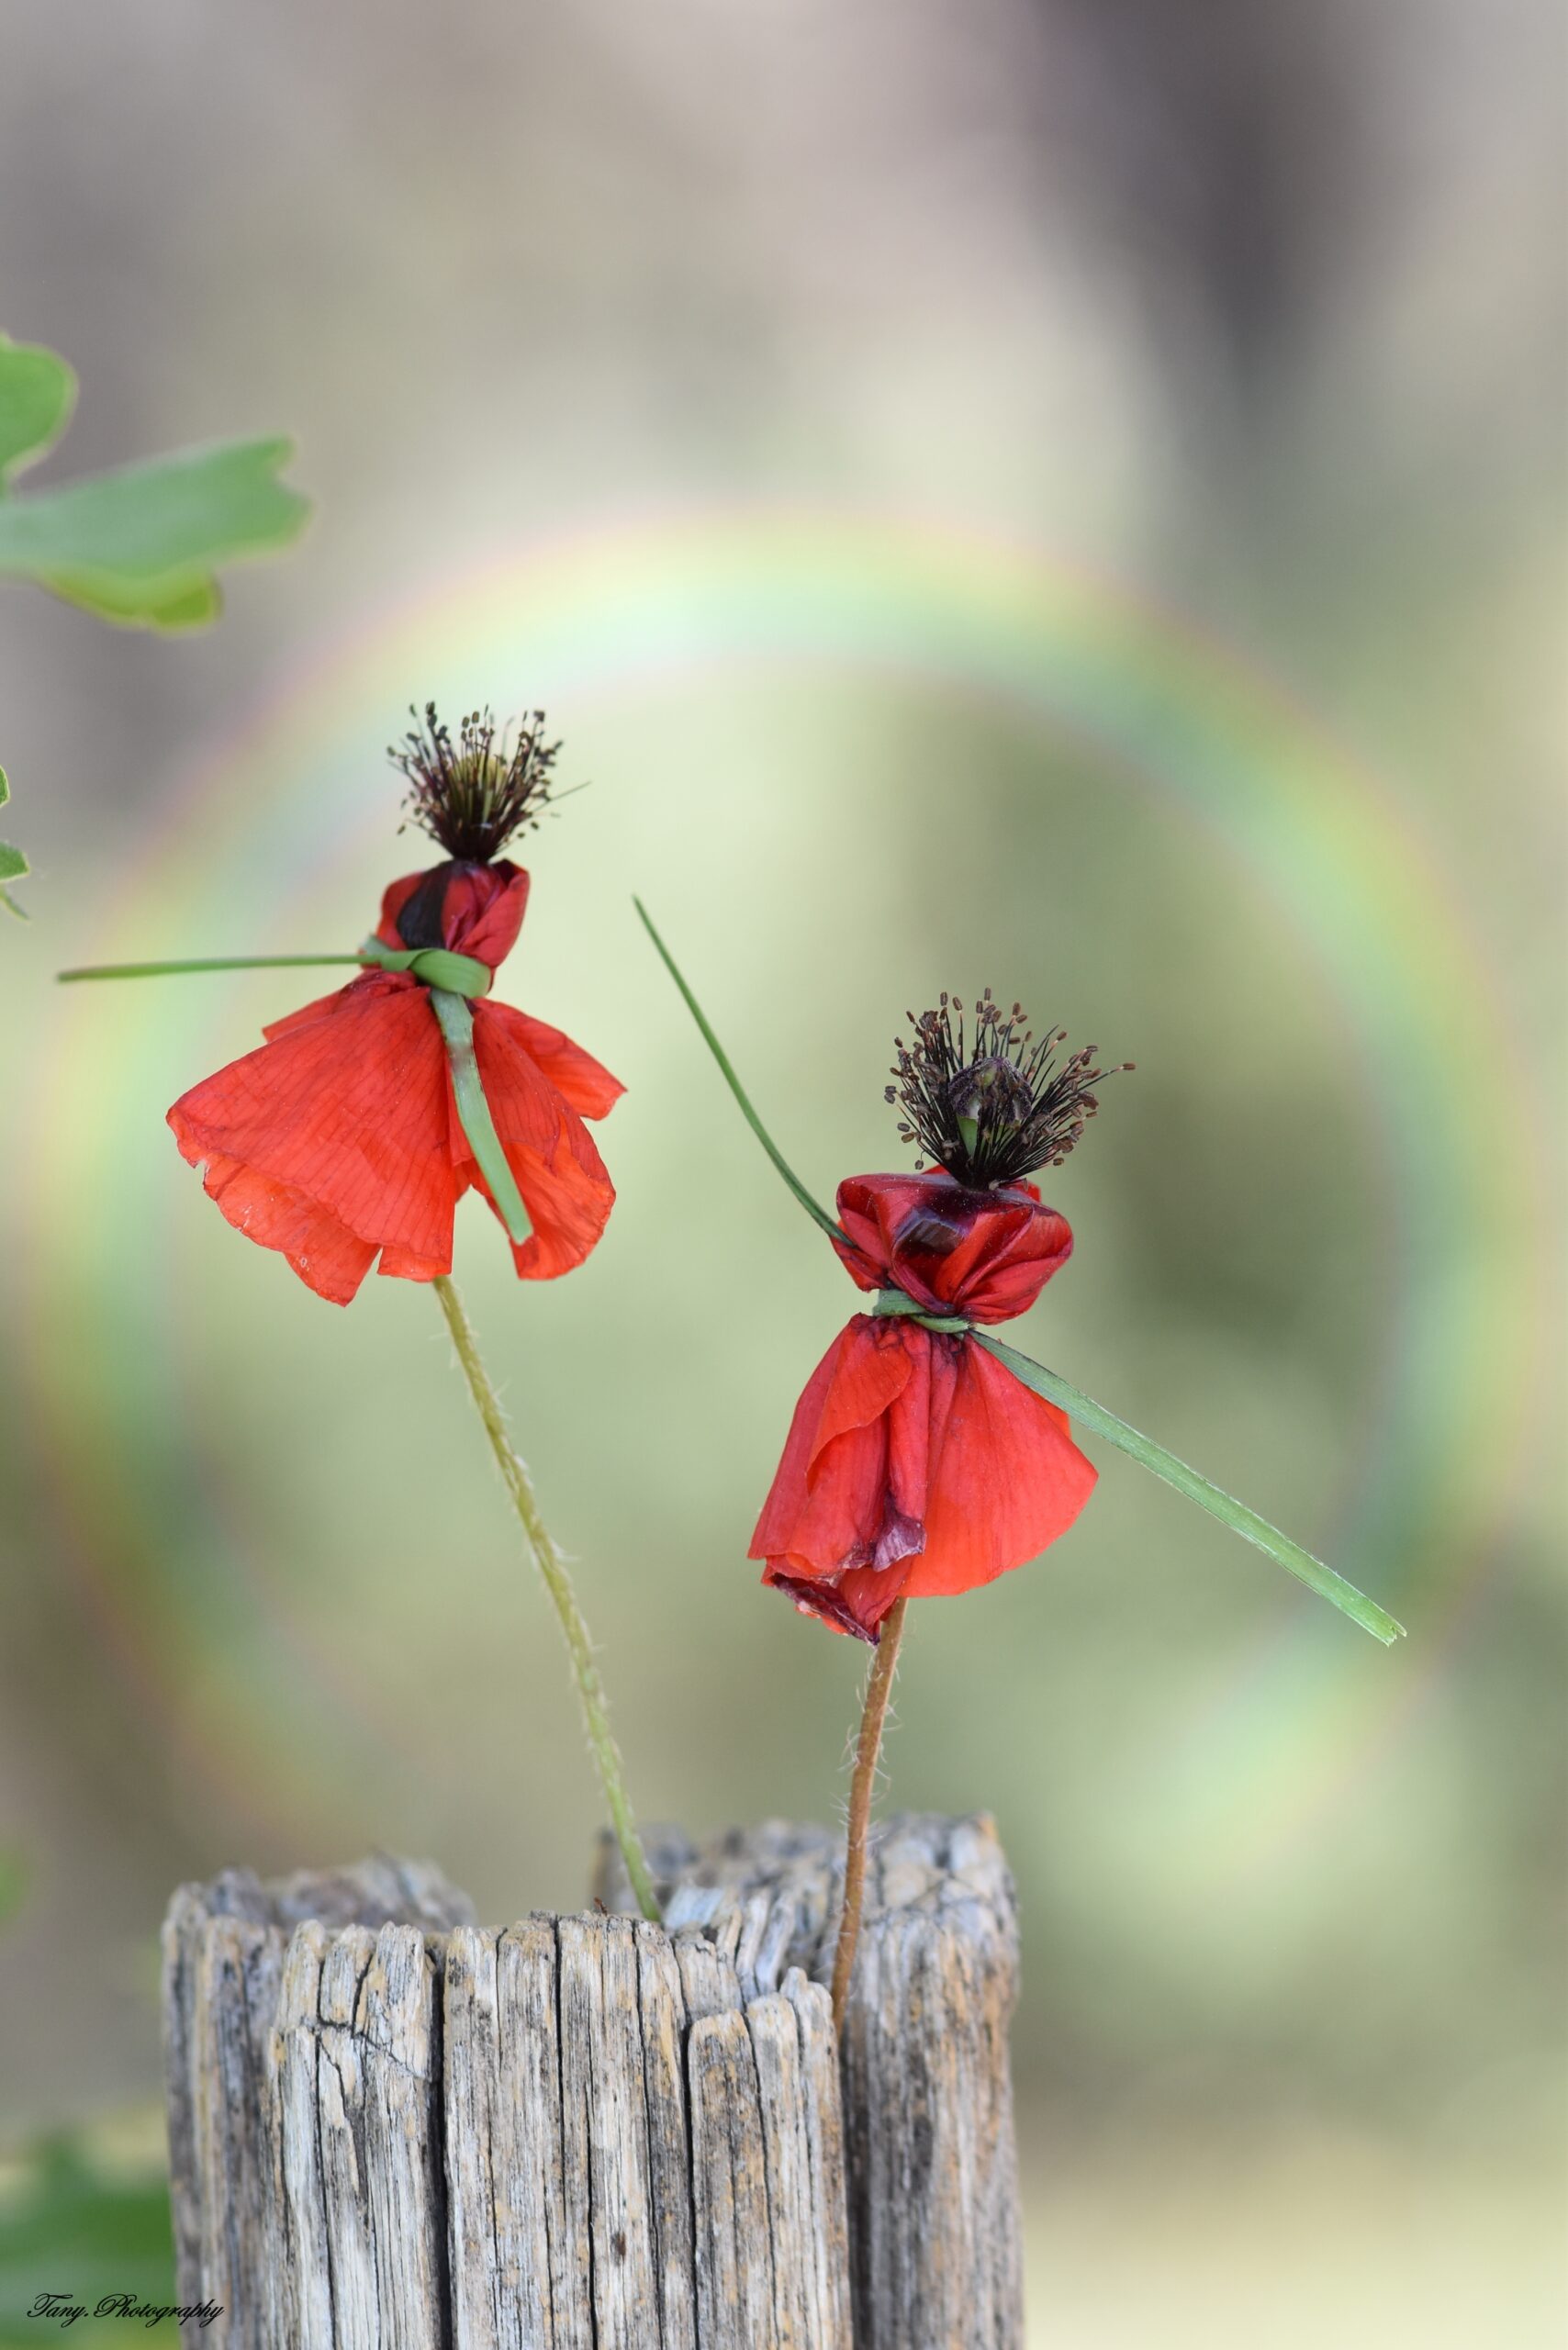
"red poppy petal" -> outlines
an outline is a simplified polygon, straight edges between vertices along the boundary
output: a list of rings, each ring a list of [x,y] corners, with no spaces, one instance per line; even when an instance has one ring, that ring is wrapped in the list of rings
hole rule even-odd
[[[879,1420],[909,1384],[916,1358],[929,1347],[930,1333],[898,1320],[856,1315],[841,1336],[834,1374],[823,1398],[807,1466],[807,1482],[814,1482],[820,1455],[841,1437]]]
[[[204,1179],[207,1192],[230,1224],[260,1245],[281,1252],[301,1280],[325,1300],[345,1305],[352,1301],[376,1255],[375,1245],[359,1240],[328,1210],[301,1192],[233,1159],[208,1153]]]
[[[929,1346],[929,1333],[858,1315],[845,1328],[816,1369],[796,1408],[783,1457],[752,1539],[751,1556],[788,1558],[792,1572],[836,1577],[850,1560],[880,1556],[890,1562],[912,1553],[924,1538],[917,1511],[909,1513],[909,1500],[924,1500],[924,1460],[912,1477],[907,1438],[902,1438],[898,1476],[890,1470],[890,1442],[895,1435],[890,1409],[906,1393],[918,1355]]]
[[[839,1361],[851,1339],[853,1324],[835,1337],[810,1378],[796,1404],[782,1456],[749,1545],[749,1557],[764,1559],[789,1550],[791,1530],[806,1500],[806,1481],[823,1409]]]
[[[784,1592],[802,1613],[813,1615],[829,1628],[876,1644],[883,1619],[906,1588],[905,1577],[896,1571],[851,1570],[832,1578],[814,1577],[799,1572],[796,1560],[769,1559],[762,1579],[765,1586]]]
[[[506,859],[476,871],[460,871],[450,887],[442,912],[442,935],[447,947],[485,961],[493,970],[508,957],[519,935],[530,892],[530,875]]]
[[[1072,1235],[1066,1220],[1054,1211],[1021,1203],[1011,1212],[1001,1198],[992,1214],[976,1217],[931,1282],[935,1292],[946,1299],[963,1300],[963,1310],[987,1320],[1012,1318],[1033,1304],[1046,1282],[1072,1255]]]
[[[381,993],[396,990],[408,991],[418,984],[405,975],[377,973],[362,977],[277,1020],[263,1025],[262,1033],[270,1043],[317,1020],[331,1016],[339,1010],[351,990]]]
[[[769,1561],[762,1579],[765,1586],[779,1590],[789,1596],[801,1613],[812,1615],[834,1632],[856,1637],[875,1646],[877,1632],[862,1621],[834,1583],[801,1578],[788,1572],[788,1561]]]
[[[356,1239],[450,1265],[453,1219],[457,1190],[451,1157],[446,1062],[440,1035],[422,989],[374,983],[343,990],[322,1017],[294,1026],[191,1090],[172,1108],[168,1118],[183,1153],[193,1164],[217,1157],[234,1160],[328,1210]]]
[[[407,1249],[390,1247],[383,1249],[376,1270],[379,1275],[427,1282],[451,1271],[451,1258],[427,1257]]]
[[[1021,1183],[990,1194],[967,1190],[939,1169],[913,1175],[871,1175],[845,1179],[836,1193],[839,1221],[851,1247],[834,1241],[839,1256],[861,1288],[895,1284],[930,1311],[960,1312],[984,1322],[1010,1318],[1025,1310],[1071,1253],[1071,1232],[1063,1218],[1040,1205],[1036,1186]]]
[[[876,1423],[909,1377],[909,1358],[901,1348],[890,1348],[879,1337],[893,1326],[857,1315],[836,1337],[815,1369],[797,1404],[779,1465],[753,1536],[749,1554],[760,1559],[795,1548],[794,1530],[820,1478],[819,1463],[825,1448],[864,1426]],[[835,1569],[852,1541],[863,1536],[867,1528],[857,1521],[840,1550],[823,1563]],[[875,1495],[867,1492],[864,1514],[868,1520],[874,1515]],[[835,1491],[842,1489],[846,1461],[835,1476]]]
[[[910,1595],[912,1575],[905,1566],[881,1570],[865,1567],[850,1570],[838,1578],[834,1588],[838,1605],[874,1638],[885,1617],[898,1598]]]
[[[561,1031],[510,1006],[484,1002],[476,1008],[476,1029],[504,1025],[554,1089],[581,1118],[603,1118],[623,1093],[626,1088],[595,1059]]]
[[[582,1262],[599,1239],[614,1203],[614,1190],[597,1148],[578,1116],[538,1068],[510,1020],[475,1019],[476,1053],[492,1118],[533,1228],[530,1239],[513,1247],[514,1264],[521,1279],[554,1279]],[[460,1185],[471,1185],[495,1206],[476,1162],[464,1156],[456,1169]],[[480,1006],[481,1013],[506,1009]]]
[[[531,877],[507,858],[485,867],[452,862],[398,878],[385,890],[375,936],[385,945],[397,950],[406,946],[398,921],[411,899],[436,875],[444,876],[441,888],[441,934],[444,947],[485,961],[493,970],[506,958],[518,936],[527,903]]]
[[[375,935],[384,944],[396,950],[404,945],[397,926],[398,914],[428,878],[428,869],[398,878],[386,887],[382,896],[380,917]]]
[[[955,1595],[975,1587],[1032,1559],[1067,1530],[1083,1506],[1096,1481],[1096,1472],[1072,1441],[1066,1415],[1028,1390],[983,1348],[967,1343],[961,1348],[957,1385],[931,1486],[925,1551],[913,1562],[904,1587],[910,1597]]]
[[[857,1563],[869,1557],[884,1530],[889,1509],[888,1421],[883,1416],[865,1426],[851,1428],[817,1453],[808,1476],[807,1490],[781,1547],[801,1572],[836,1576],[852,1560]],[[913,1543],[919,1529],[910,1529],[907,1539]]]

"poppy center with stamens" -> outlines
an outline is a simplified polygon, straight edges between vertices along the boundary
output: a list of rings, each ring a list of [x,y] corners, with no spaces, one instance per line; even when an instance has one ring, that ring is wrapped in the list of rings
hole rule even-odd
[[[1035,1097],[1031,1085],[1015,1064],[999,1056],[987,1056],[961,1069],[941,1088],[951,1114],[973,1148],[982,1114],[991,1129],[998,1131],[1021,1126],[1034,1112]]]
[[[426,704],[422,722],[388,753],[409,784],[406,818],[433,837],[455,861],[480,864],[492,863],[513,834],[536,824],[552,800],[552,771],[559,746],[543,740],[543,713],[536,711],[513,729],[499,729],[489,711],[473,711],[461,719],[456,735],[440,721],[433,704]]]
[[[1019,1181],[1047,1164],[1060,1164],[1098,1107],[1094,1088],[1111,1070],[1095,1065],[1095,1046],[1082,1047],[1059,1063],[1057,1057],[1066,1033],[1058,1028],[1036,1039],[1017,1002],[1006,1013],[987,990],[967,1018],[961,1000],[943,994],[936,1008],[911,1017],[915,1030],[910,1045],[895,1040],[897,1058],[887,1098],[902,1108],[902,1136],[962,1184],[988,1191]]]

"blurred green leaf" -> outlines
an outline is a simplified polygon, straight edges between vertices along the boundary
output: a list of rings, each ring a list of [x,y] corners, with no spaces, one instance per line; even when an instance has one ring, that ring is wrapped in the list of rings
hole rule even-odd
[[[62,432],[72,413],[76,391],[74,373],[58,354],[43,347],[18,344],[0,335],[0,486],[15,472],[42,456]]]
[[[112,622],[171,629],[200,625],[218,610],[214,565],[285,545],[303,528],[309,501],[275,477],[293,449],[287,439],[273,438],[213,445],[121,468],[53,491],[0,501],[0,573],[28,577]]]
[[[26,874],[29,869],[24,852],[0,841],[0,884]],[[4,887],[0,885],[0,901],[13,914],[27,920],[25,909],[18,905]],[[5,805],[10,797],[8,780],[4,768],[0,767],[0,805]]]
[[[189,571],[171,574],[151,582],[129,581],[109,573],[56,573],[41,582],[56,596],[113,624],[150,626],[166,633],[203,627],[218,618],[223,603],[218,582],[213,575]]]
[[[27,2314],[42,2292],[65,2292],[90,2312],[103,2297],[127,2292],[151,2304],[171,2304],[174,2296],[169,2198],[165,2180],[151,2174],[123,2181],[105,2175],[69,2140],[56,2140],[39,2148],[18,2186],[0,2200],[0,2345],[37,2344],[43,2322]],[[124,2321],[94,2329],[89,2322],[70,2327],[70,2340],[76,2344],[124,2340]]]
[[[293,445],[280,437],[217,443],[117,469],[55,489],[17,497],[8,492],[9,475],[45,453],[69,420],[75,397],[75,375],[57,353],[0,336],[0,574],[27,578],[107,622],[172,632],[200,628],[215,619],[222,607],[215,565],[287,544],[304,526],[309,501],[275,478]],[[3,885],[29,870],[22,851],[0,843],[0,905],[26,919],[25,911]],[[9,795],[0,770],[0,804]]]

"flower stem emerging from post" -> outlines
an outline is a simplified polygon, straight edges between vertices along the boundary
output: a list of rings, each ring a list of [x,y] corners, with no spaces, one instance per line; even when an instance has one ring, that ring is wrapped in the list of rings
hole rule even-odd
[[[832,2004],[835,2031],[843,2026],[862,1919],[869,1823],[879,1757],[908,1602],[901,1597],[888,1611],[868,1679],[850,1797],[843,1904],[835,1951],[832,1988]]]
[[[559,1618],[581,1701],[586,1729],[631,1886],[644,1919],[658,1923],[662,1915],[624,1784],[622,1760],[610,1726],[604,1691],[588,1630],[579,1609],[566,1566],[543,1519],[527,1468],[513,1447],[499,1401],[481,1361],[472,1326],[453,1281],[442,1274],[432,1281],[463,1371],[513,1505]]]

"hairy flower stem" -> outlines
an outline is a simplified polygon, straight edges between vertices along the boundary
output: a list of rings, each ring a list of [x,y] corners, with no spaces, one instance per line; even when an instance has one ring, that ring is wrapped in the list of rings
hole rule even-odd
[[[559,1619],[581,1702],[586,1729],[629,1880],[644,1918],[657,1924],[662,1915],[624,1784],[622,1762],[610,1726],[604,1691],[588,1633],[565,1562],[543,1521],[527,1468],[513,1447],[500,1404],[480,1359],[473,1329],[451,1278],[437,1275],[433,1285],[471,1393],[512,1503]]]
[[[894,1603],[884,1621],[867,1684],[850,1797],[843,1904],[835,1951],[832,1989],[832,2006],[835,2030],[841,2028],[847,2000],[862,1917],[869,1823],[879,1758],[908,1602],[902,1598]]]

